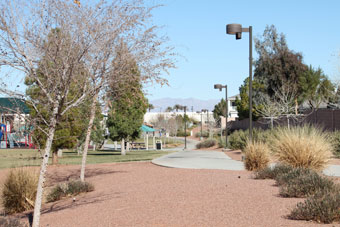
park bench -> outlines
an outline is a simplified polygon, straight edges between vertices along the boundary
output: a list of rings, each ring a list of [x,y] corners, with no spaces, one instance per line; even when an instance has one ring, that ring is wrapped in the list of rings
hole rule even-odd
[[[143,142],[132,142],[131,144],[131,148],[134,149],[140,150],[141,149],[146,149],[145,143]]]

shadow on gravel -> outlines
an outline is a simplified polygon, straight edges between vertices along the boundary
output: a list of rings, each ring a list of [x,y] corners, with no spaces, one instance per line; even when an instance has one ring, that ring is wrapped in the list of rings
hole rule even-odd
[[[76,169],[74,170],[68,170],[67,173],[63,172],[58,172],[47,173],[48,185],[45,186],[50,186],[54,184],[71,180],[78,180],[80,176],[80,169]],[[99,169],[87,169],[85,174],[85,178],[91,177],[94,176],[110,174],[121,173],[126,173],[126,171],[118,171]]]
[[[120,192],[114,192],[114,193],[98,195],[94,195],[91,197],[81,198],[81,199],[74,202],[69,199],[63,199],[59,201],[53,203],[50,207],[42,209],[41,213],[44,214],[61,211],[62,210],[71,208],[85,205],[90,204],[99,203],[105,201],[111,200],[116,198],[120,198],[120,194],[123,194]]]

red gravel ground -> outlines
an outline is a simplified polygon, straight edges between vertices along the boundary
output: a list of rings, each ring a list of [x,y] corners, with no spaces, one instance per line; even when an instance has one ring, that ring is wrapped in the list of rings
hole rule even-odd
[[[237,227],[246,226],[324,226],[319,224],[311,222],[289,220],[285,217],[300,199],[294,199],[282,198],[278,196],[278,188],[274,186],[274,180],[257,180],[251,179],[251,173],[244,171],[204,170],[177,169],[160,167],[147,162],[133,163],[105,164],[88,165],[87,172],[87,180],[95,185],[95,191],[78,196],[74,203],[70,197],[57,202],[44,205],[41,220],[41,226],[57,227],[90,226],[88,227],[103,226],[233,226]],[[49,168],[48,185],[61,181],[65,181],[70,178],[76,178],[79,174],[79,166],[60,166]],[[1,170],[0,176],[4,174],[7,170]]]

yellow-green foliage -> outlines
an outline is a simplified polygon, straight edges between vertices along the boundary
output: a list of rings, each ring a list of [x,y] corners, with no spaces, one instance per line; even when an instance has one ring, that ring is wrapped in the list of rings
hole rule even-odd
[[[305,126],[303,127],[279,128],[273,132],[272,138],[270,142],[271,148],[274,154],[277,158],[279,162],[290,165],[294,167],[299,167],[308,168],[316,170],[321,170],[325,168],[332,154],[332,145],[327,137],[327,134],[322,132],[321,130],[310,126]]]
[[[2,189],[2,203],[6,213],[10,214],[25,211],[33,208],[36,196],[36,192],[38,181],[38,172],[34,170],[27,168],[19,168],[15,169],[12,169],[9,173],[6,179]]]
[[[267,167],[269,163],[270,159],[269,158],[269,152],[270,152],[269,148],[265,143],[261,142],[256,142],[252,143],[248,142],[244,150],[245,156],[244,164],[246,169],[250,171],[258,171],[263,169]]]

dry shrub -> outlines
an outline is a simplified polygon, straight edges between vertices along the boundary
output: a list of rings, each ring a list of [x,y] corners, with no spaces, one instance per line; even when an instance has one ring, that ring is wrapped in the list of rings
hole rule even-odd
[[[84,192],[89,192],[94,190],[94,186],[91,183],[87,182],[83,182],[79,180],[75,180],[77,181],[72,181],[65,183],[61,183],[55,186],[48,195],[47,198],[47,202],[51,202],[59,200],[63,197],[77,195]]]
[[[280,176],[285,174],[293,170],[293,167],[286,165],[280,164],[278,164],[272,167],[267,167],[258,171],[255,172],[254,178],[257,179],[276,179]]]
[[[299,168],[284,175],[282,175],[281,180],[280,191],[280,195],[284,197],[298,197],[302,198],[303,197],[310,196],[320,191],[329,191],[336,186],[333,181],[324,176],[319,175],[317,172],[311,170]],[[287,180],[282,180],[285,178]]]
[[[6,217],[0,217],[0,226],[3,227],[26,227],[28,226],[21,223],[19,218],[10,217],[4,216]]]
[[[215,139],[209,139],[205,140],[197,144],[196,147],[197,149],[206,148],[212,147],[216,145],[217,143]]]
[[[288,217],[295,220],[301,220],[314,221],[328,224],[336,221],[340,221],[340,192],[339,187],[334,187],[329,190],[322,190],[309,197],[303,202],[298,203],[296,207],[292,211]]]
[[[294,167],[310,168],[316,170],[321,170],[325,168],[332,154],[332,145],[328,138],[327,139],[327,134],[322,132],[321,130],[307,125],[303,127],[279,128],[274,132],[270,142],[272,150],[279,162],[290,165]]]
[[[270,152],[269,148],[266,144],[262,142],[258,142],[250,143],[248,141],[247,145],[244,150],[245,152],[245,157],[244,164],[246,169],[250,171],[258,171],[264,169],[268,166],[270,160],[269,157],[269,152]]]
[[[8,175],[3,186],[2,193],[2,202],[4,209],[6,213],[11,214],[24,211],[29,210],[33,208],[36,195],[37,186],[38,182],[38,171],[28,168],[17,168],[11,170]]]

